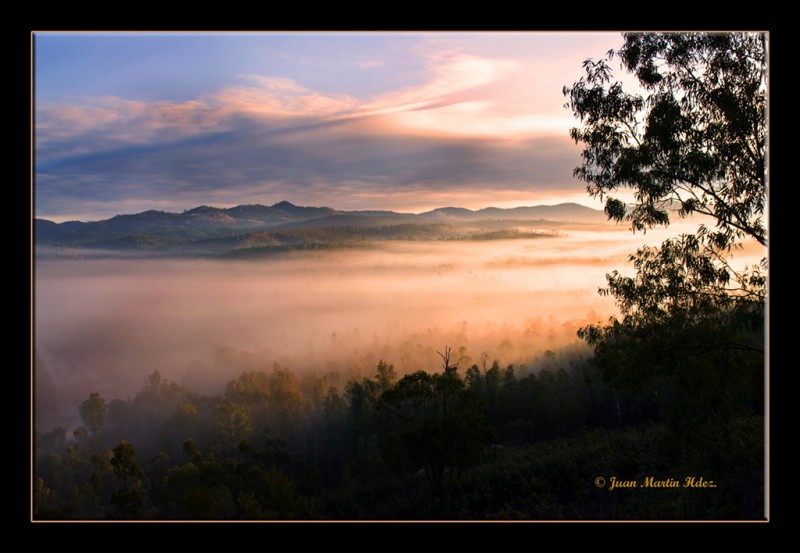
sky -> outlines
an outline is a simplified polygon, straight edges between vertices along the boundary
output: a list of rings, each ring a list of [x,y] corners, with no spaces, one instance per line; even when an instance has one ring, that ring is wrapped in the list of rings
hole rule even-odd
[[[565,105],[562,89],[582,76],[581,62],[622,46],[620,33],[485,32],[273,33],[61,33],[34,33],[34,215],[55,221],[95,220],[153,209],[178,212],[201,205],[273,204],[285,200],[298,205],[325,206],[343,210],[382,209],[416,213],[439,207],[509,207],[573,201],[600,208],[571,172],[580,163],[580,151],[567,134],[577,122]]]

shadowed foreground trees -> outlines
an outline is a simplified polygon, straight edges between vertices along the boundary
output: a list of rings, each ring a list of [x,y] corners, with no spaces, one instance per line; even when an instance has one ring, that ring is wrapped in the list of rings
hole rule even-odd
[[[670,317],[695,317],[710,310],[724,311],[749,302],[763,303],[766,298],[766,256],[755,267],[738,267],[732,262],[731,253],[747,242],[767,247],[767,235],[764,220],[767,187],[766,150],[767,38],[762,33],[627,33],[623,47],[597,62],[584,61],[585,76],[563,90],[570,108],[582,124],[570,132],[576,143],[583,145],[582,163],[573,173],[587,184],[588,194],[605,200],[605,210],[610,219],[629,222],[635,232],[670,223],[671,218],[697,214],[711,218],[713,229],[701,224],[695,234],[678,236],[663,243],[660,248],[642,248],[630,257],[637,274],[632,279],[615,272],[608,275],[608,293],[615,297],[625,317],[637,324],[659,323]],[[633,74],[644,94],[625,92],[622,83],[614,80],[610,63],[616,56],[625,70]],[[633,193],[634,203],[626,203],[612,195],[627,188]]]
[[[701,224],[695,234],[685,234],[665,241],[659,248],[643,247],[630,257],[636,276],[629,277],[615,271],[607,275],[608,287],[600,292],[614,296],[624,318],[582,328],[579,335],[595,348],[595,361],[603,376],[617,388],[655,396],[671,419],[686,427],[699,422],[714,424],[735,439],[735,421],[742,412],[763,413],[764,328],[767,260],[749,268],[735,265],[731,254],[747,243],[767,246],[767,233],[763,219],[766,206],[766,154],[767,36],[759,33],[627,33],[622,49],[609,52],[605,60],[584,62],[585,76],[564,90],[570,108],[583,125],[570,131],[574,140],[583,146],[583,162],[575,171],[591,195],[605,199],[608,218],[629,222],[634,231],[669,224],[671,217],[698,214],[712,219],[713,228]],[[610,62],[616,57],[645,93],[629,92],[613,76]],[[634,202],[630,205],[612,196],[624,188],[633,191]]]
[[[476,365],[463,380],[457,370],[413,373],[396,380],[393,367],[381,360],[373,376],[349,378],[342,392],[330,385],[317,405],[311,400],[331,375],[306,375],[294,405],[285,404],[294,394],[279,394],[294,377],[244,374],[214,396],[199,396],[161,379],[158,386],[171,391],[157,403],[162,419],[154,420],[153,403],[139,399],[113,401],[126,419],[109,423],[90,440],[70,441],[62,428],[37,437],[33,491],[36,519],[202,519],[225,520],[294,519],[349,519],[638,518],[753,518],[761,515],[760,486],[751,458],[763,436],[753,415],[726,421],[737,440],[722,440],[709,430],[699,443],[675,440],[658,409],[661,395],[610,388],[600,376],[601,365],[588,365],[583,347],[543,354],[534,372],[495,363],[483,375]],[[674,477],[693,473],[723,483],[713,494],[691,490],[627,494],[598,490],[593,481],[599,475],[639,479],[649,476]],[[247,427],[219,423],[221,413],[251,413]],[[280,431],[285,408],[294,411],[305,413],[300,425]],[[662,389],[678,401],[680,389]],[[151,378],[143,390],[148,398],[153,390]]]
[[[665,241],[659,248],[643,247],[629,257],[636,274],[630,277],[615,271],[607,275],[608,287],[600,291],[615,298],[623,318],[582,328],[578,334],[594,348],[593,366],[613,390],[651,399],[659,408],[659,420],[665,424],[666,459],[679,467],[688,457],[714,473],[751,482],[736,499],[756,512],[763,503],[765,328],[767,231],[764,222],[767,184],[766,159],[767,35],[754,33],[628,33],[622,48],[601,61],[584,61],[585,76],[563,91],[582,126],[570,132],[575,142],[583,145],[582,161],[574,175],[586,182],[589,194],[604,199],[608,218],[629,222],[634,231],[670,224],[671,218],[698,214],[711,220],[711,227],[701,224],[695,234],[684,234]],[[616,56],[645,93],[629,92],[614,78],[610,63]],[[734,263],[734,254],[745,245],[765,248],[761,262],[748,268]],[[634,201],[628,204],[612,195],[623,189],[632,190]]]

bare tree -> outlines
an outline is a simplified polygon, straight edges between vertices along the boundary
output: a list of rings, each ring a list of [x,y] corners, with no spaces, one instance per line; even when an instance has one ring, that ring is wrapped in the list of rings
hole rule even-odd
[[[437,354],[443,359],[444,370],[444,374],[448,375],[455,374],[458,368],[459,363],[463,360],[463,357],[459,358],[459,360],[452,364],[450,361],[452,352],[452,348],[446,345],[444,354],[438,351],[437,350]]]

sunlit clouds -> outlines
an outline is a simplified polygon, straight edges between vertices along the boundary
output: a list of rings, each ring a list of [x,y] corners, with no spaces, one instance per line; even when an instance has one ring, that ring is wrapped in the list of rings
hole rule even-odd
[[[269,118],[292,117],[329,117],[346,116],[359,105],[357,99],[342,95],[331,96],[318,93],[303,86],[291,79],[254,75],[244,75],[240,77],[253,84],[250,86],[239,86],[227,88],[212,97],[220,112],[224,113],[263,116]]]
[[[571,119],[563,108],[559,89],[579,75],[581,57],[554,58],[552,51],[539,60],[534,53],[548,44],[564,43],[566,53],[588,38],[586,55],[602,55],[593,44],[618,40],[614,35],[466,34],[418,37],[410,33],[396,38],[355,34],[322,38],[342,51],[361,52],[362,41],[383,39],[379,48],[344,68],[350,77],[327,86],[313,72],[326,69],[325,50],[299,53],[282,48],[281,36],[269,36],[269,48],[256,49],[252,39],[244,52],[274,53],[273,60],[294,60],[296,65],[262,64],[256,73],[233,63],[229,75],[218,67],[208,69],[218,77],[187,99],[172,99],[167,88],[158,99],[159,82],[156,78],[146,95],[157,99],[127,98],[125,87],[97,86],[104,94],[92,95],[88,84],[79,95],[58,94],[58,79],[49,76],[54,62],[43,64],[41,80],[49,86],[35,106],[36,144],[36,216],[58,220],[82,217],[103,218],[151,203],[176,211],[204,204],[272,203],[285,199],[305,205],[327,205],[338,208],[417,210],[441,201],[473,208],[494,205],[495,199],[520,205],[537,202],[537,197],[574,196],[584,188],[570,174],[578,161],[578,150],[567,137]],[[181,61],[172,50],[163,63]],[[58,63],[80,65],[80,59],[65,58]],[[379,73],[386,78],[381,88],[373,81]],[[203,75],[187,74],[186,79],[203,80]],[[36,49],[48,55],[45,40]],[[135,70],[145,75],[142,63]]]

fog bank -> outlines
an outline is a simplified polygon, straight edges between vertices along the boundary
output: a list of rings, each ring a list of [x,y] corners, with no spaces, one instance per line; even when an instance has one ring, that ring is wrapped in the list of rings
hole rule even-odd
[[[296,372],[339,372],[343,385],[350,376],[371,374],[379,358],[393,364],[399,373],[439,369],[440,360],[436,353],[448,345],[462,357],[464,370],[486,352],[501,363],[530,366],[541,353],[576,343],[576,330],[581,325],[606,319],[616,311],[612,300],[596,294],[611,268],[627,268],[626,257],[643,239],[619,228],[608,231],[585,230],[549,239],[467,242],[394,242],[377,249],[292,254],[247,261],[109,259],[37,261],[35,277],[36,424],[46,430],[57,421],[77,420],[77,405],[94,390],[107,399],[133,397],[154,370],[201,393],[221,393],[223,384],[245,370],[270,370],[275,363]],[[655,243],[664,237],[648,233],[648,242]]]

